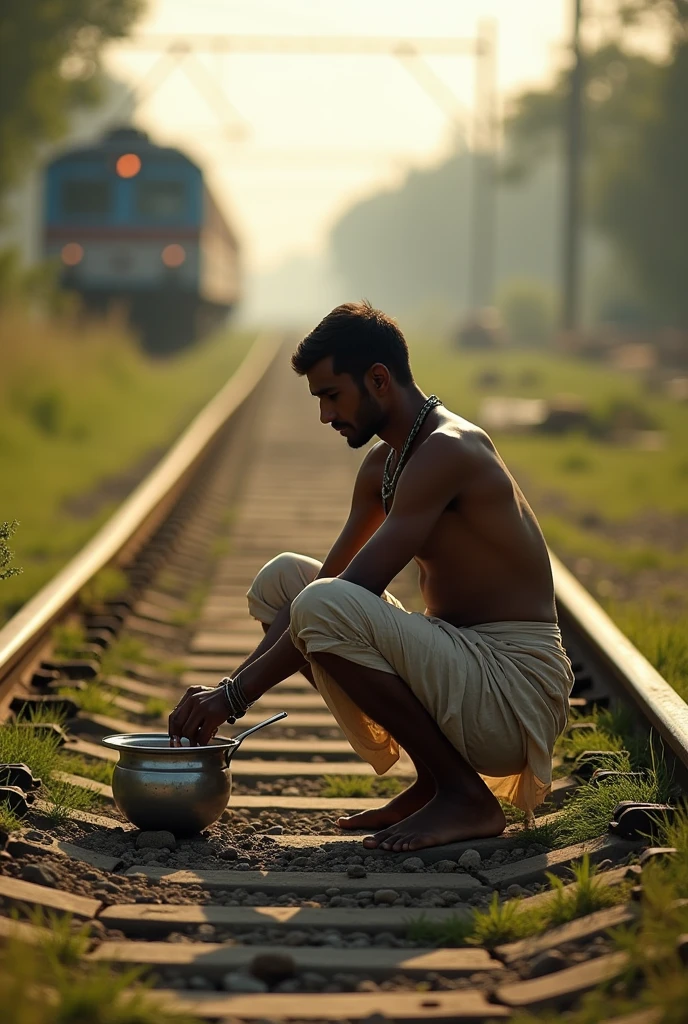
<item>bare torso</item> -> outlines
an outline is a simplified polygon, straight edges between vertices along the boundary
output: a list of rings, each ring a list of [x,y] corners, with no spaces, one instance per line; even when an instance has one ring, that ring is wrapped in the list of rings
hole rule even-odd
[[[419,569],[419,581],[427,613],[457,626],[508,620],[555,622],[556,618],[552,577],[547,549],[535,516],[489,438],[481,429],[445,409],[437,410],[431,430],[423,431],[407,463],[424,456],[422,442],[435,432],[442,432],[470,451],[472,468],[468,479],[457,479],[454,498],[447,505],[432,531],[414,557]],[[381,484],[383,467],[390,447],[381,442],[370,454]]]

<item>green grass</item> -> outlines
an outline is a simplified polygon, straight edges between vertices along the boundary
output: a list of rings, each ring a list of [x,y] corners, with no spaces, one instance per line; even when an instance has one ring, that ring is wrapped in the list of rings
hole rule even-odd
[[[326,797],[344,798],[353,797],[392,797],[407,787],[397,778],[386,779],[367,776],[324,776],[322,795]]]
[[[81,755],[61,750],[57,766],[60,771],[87,778],[109,785],[111,784],[114,767],[113,762],[82,757]]]
[[[53,646],[53,653],[56,658],[67,659],[79,658],[84,656],[84,649],[87,643],[84,626],[77,622],[67,622],[53,627],[51,631],[51,638]]]
[[[7,308],[0,315],[0,347],[3,364],[0,387],[0,502],[6,517],[20,522],[12,543],[16,564],[23,568],[22,574],[3,582],[0,611],[6,617],[51,577],[110,515],[116,506],[107,489],[98,489],[102,481],[129,472],[155,451],[162,452],[201,407],[233,373],[253,339],[247,333],[219,334],[168,360],[151,360],[138,351],[122,331],[108,324],[89,326],[47,322]]]
[[[580,1005],[566,1013],[567,1024],[596,1024],[600,1021],[614,1019],[632,1011],[637,1012],[652,1008],[661,1011],[659,1019],[663,1024],[685,1024],[688,1001],[688,974],[676,951],[677,938],[688,933],[688,907],[675,906],[675,901],[688,899],[688,815],[681,813],[673,824],[666,826],[656,845],[676,847],[677,854],[669,859],[652,862],[643,871],[639,921],[631,928],[616,929],[613,934],[616,946],[628,954],[629,970],[611,986],[603,986],[585,996]],[[513,1019],[513,1024],[556,1024],[563,1018],[553,1011],[534,1014],[518,1014]]]
[[[108,601],[113,601],[125,594],[128,588],[127,576],[122,571],[114,567],[105,567],[96,574],[79,592],[79,602],[82,609],[86,610],[98,608]]]
[[[60,749],[58,736],[39,732],[12,720],[0,725],[0,763],[25,763],[42,783],[39,794],[49,805],[46,815],[52,822],[58,823],[68,819],[70,810],[90,811],[100,807],[102,800],[97,794],[65,783],[53,777],[58,770],[68,771],[65,753]],[[35,712],[27,719],[35,723],[60,722],[61,717],[48,709]],[[12,825],[12,814],[5,819]],[[9,813],[6,806],[2,814]]]
[[[95,812],[102,808],[104,803],[99,794],[91,790],[76,786],[58,779],[52,779],[46,787],[46,798],[48,806],[42,813],[54,825],[61,824],[69,820],[72,811]]]
[[[627,604],[621,605],[617,603],[609,608],[610,613],[621,629],[652,664],[664,679],[677,690],[684,700],[688,700],[688,620],[685,615],[669,618],[652,607]]]
[[[116,706],[113,699],[112,691],[105,691],[102,684],[97,680],[87,682],[81,689],[70,687],[60,687],[57,692],[61,695],[69,698],[75,702],[82,711],[92,714],[114,715],[116,711]]]
[[[8,804],[4,802],[0,802],[0,830],[9,833],[16,831],[24,826],[22,821],[11,809]]]
[[[16,721],[12,720],[0,725],[0,763],[26,763],[35,776],[40,778],[46,783],[50,780],[59,760],[59,737],[49,734],[41,734]],[[34,713],[30,719],[36,723],[56,721],[57,716],[52,711]]]
[[[436,924],[422,915],[408,923],[406,938],[429,945],[443,946],[483,946],[490,948],[531,936],[599,910],[619,904],[627,899],[630,884],[613,887],[605,886],[597,875],[597,870],[586,854],[581,861],[571,866],[571,878],[563,880],[549,873],[550,898],[529,909],[520,898],[502,901],[498,893],[494,892],[487,910],[473,909],[470,915],[453,915]],[[573,880],[574,886],[566,885]]]
[[[665,445],[662,451],[645,451],[611,443],[596,436],[549,436],[538,434],[517,435],[494,431],[493,438],[503,457],[530,494],[530,482],[539,490],[555,491],[566,496],[575,510],[599,509],[605,518],[623,520],[649,509],[677,513],[688,512],[688,496],[685,485],[688,472],[688,407],[644,391],[639,379],[605,366],[571,358],[560,353],[505,351],[490,353],[470,353],[435,344],[424,339],[411,343],[412,362],[418,383],[429,393],[437,392],[450,409],[472,420],[478,420],[481,400],[488,394],[548,399],[564,392],[581,396],[589,404],[592,420],[591,434],[603,434],[607,426],[615,421],[622,423],[629,408],[639,424],[643,420],[665,432]],[[487,371],[497,378],[487,389],[480,386],[480,376]]]
[[[0,1005],[11,1008],[12,1024],[159,1024],[161,1018],[173,1024],[201,1024],[196,1017],[159,1009],[150,990],[151,982],[142,980],[142,970],[137,968],[119,970],[106,964],[89,964],[84,960],[90,941],[88,924],[75,930],[70,918],[49,914],[31,913],[30,923],[47,931],[49,936],[36,945],[28,945],[16,939],[10,940],[5,947],[0,965]]]
[[[146,700],[144,707],[144,715],[149,718],[154,719],[159,719],[171,710],[169,702],[161,698],[151,697]]]

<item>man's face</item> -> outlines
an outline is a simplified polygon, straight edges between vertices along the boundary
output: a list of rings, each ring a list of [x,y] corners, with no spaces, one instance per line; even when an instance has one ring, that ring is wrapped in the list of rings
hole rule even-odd
[[[355,449],[365,445],[383,428],[387,417],[380,403],[371,391],[367,374],[363,381],[363,391],[351,375],[345,373],[335,374],[332,367],[332,358],[328,357],[315,365],[307,375],[311,393],[319,399],[321,423],[329,424],[346,438],[348,446]]]

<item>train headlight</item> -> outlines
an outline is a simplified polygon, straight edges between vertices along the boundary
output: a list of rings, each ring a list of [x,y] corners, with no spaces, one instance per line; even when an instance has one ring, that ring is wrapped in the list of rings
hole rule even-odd
[[[186,258],[186,253],[183,247],[177,243],[173,243],[168,245],[162,250],[161,259],[164,265],[169,268],[176,268],[181,266],[184,262]]]
[[[115,165],[116,173],[123,178],[132,178],[138,174],[141,168],[141,160],[138,155],[131,153],[127,153],[120,156],[117,160]]]
[[[64,265],[69,267],[73,267],[77,265],[82,261],[84,254],[84,250],[82,246],[75,242],[65,244],[61,251],[61,259]]]

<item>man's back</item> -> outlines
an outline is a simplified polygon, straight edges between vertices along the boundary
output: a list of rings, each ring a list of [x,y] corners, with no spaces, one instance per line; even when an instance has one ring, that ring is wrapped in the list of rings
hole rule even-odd
[[[551,571],[546,546],[533,512],[486,434],[480,428],[442,408],[431,429],[423,432],[398,481],[412,484],[422,461],[449,478],[448,500],[427,537],[413,554],[420,570],[420,585],[428,613],[458,626],[497,621],[556,621]],[[366,473],[372,487],[380,494],[382,474],[389,447],[381,443],[368,455]]]

